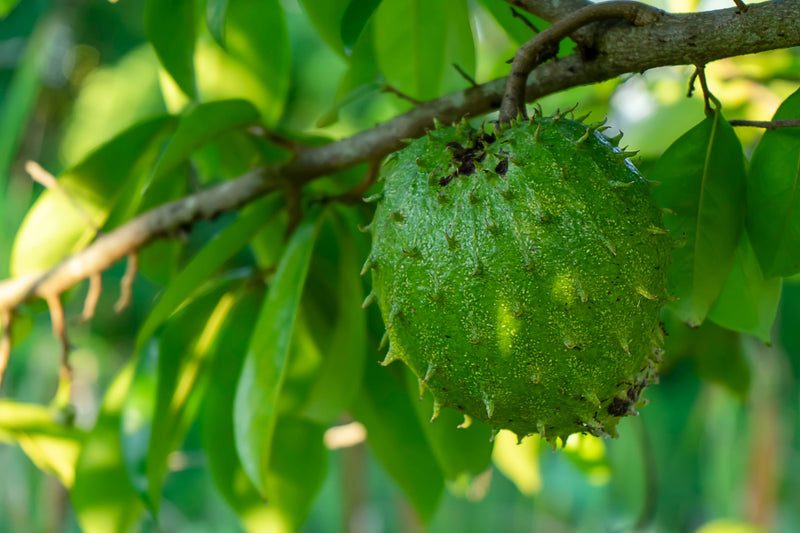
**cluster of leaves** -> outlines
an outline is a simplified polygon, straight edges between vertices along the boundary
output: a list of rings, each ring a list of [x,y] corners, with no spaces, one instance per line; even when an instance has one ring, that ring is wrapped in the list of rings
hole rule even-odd
[[[193,425],[199,424],[209,468],[220,491],[248,529],[295,530],[301,526],[326,475],[328,454],[323,435],[333,425],[353,419],[364,425],[372,451],[424,519],[432,517],[447,483],[488,469],[492,456],[489,429],[477,422],[467,429],[456,429],[461,419],[455,412],[443,412],[436,424],[429,424],[432,398],[418,399],[417,383],[403,366],[380,368],[376,348],[384,330],[376,310],[361,311],[365,287],[358,273],[369,243],[355,228],[369,220],[367,207],[329,205],[318,198],[344,192],[362,176],[350,170],[306,186],[302,220],[289,220],[287,197],[277,192],[213,223],[214,236],[162,241],[139,252],[141,273],[164,288],[137,333],[132,357],[107,389],[97,421],[91,430],[74,426],[65,404],[48,407],[0,400],[0,439],[19,443],[42,470],[56,475],[69,490],[80,526],[86,531],[128,531],[145,509],[157,516],[170,458]],[[161,114],[128,127],[59,175],[60,189],[44,191],[28,212],[15,238],[9,270],[14,276],[43,271],[90,243],[100,228],[107,232],[155,206],[187,194],[198,179],[205,186],[293,156],[253,131],[253,126],[281,129],[291,100],[292,58],[286,8],[279,0],[208,0],[204,2],[146,1],[144,30],[162,65],[161,89],[171,114]],[[748,165],[736,136],[718,109],[668,149],[648,177],[663,183],[654,192],[659,202],[675,211],[665,219],[673,235],[686,238],[670,275],[673,293],[680,298],[670,309],[681,320],[698,327],[707,318],[725,328],[769,340],[784,277],[800,272],[797,255],[800,217],[794,205],[800,135],[787,129],[766,133]],[[466,84],[450,63],[475,76],[475,46],[467,2],[459,0],[299,0],[321,37],[347,64],[332,107],[319,124],[335,124],[342,109],[380,91],[386,84],[416,99],[432,99]],[[538,450],[536,439],[514,448],[501,433],[494,453],[498,465],[524,491],[534,491],[536,476],[524,468]],[[500,0],[480,0],[514,42],[523,42],[530,34]],[[779,110],[775,118],[800,117],[800,94],[794,93]],[[742,377],[710,375],[741,391]],[[25,324],[17,319],[13,340],[23,342]],[[320,142],[303,132],[284,131],[302,142]]]

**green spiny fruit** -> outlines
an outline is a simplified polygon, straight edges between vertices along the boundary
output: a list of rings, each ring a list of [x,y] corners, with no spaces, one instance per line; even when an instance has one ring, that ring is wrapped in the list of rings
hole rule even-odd
[[[373,291],[365,304],[377,299],[391,344],[384,365],[400,359],[409,366],[435,398],[434,419],[441,406],[456,409],[497,429],[511,429],[520,437],[537,432],[552,443],[575,432],[615,436],[618,418],[634,413],[644,387],[656,380],[656,365],[660,361],[662,332],[658,314],[668,299],[666,271],[672,246],[662,227],[662,212],[652,201],[650,185],[627,159],[631,154],[616,147],[620,137],[610,139],[600,134],[602,123],[587,125],[558,115],[476,130],[464,121],[456,127],[439,127],[388,158],[383,170],[384,185],[370,229],[374,243],[363,272],[372,271]]]

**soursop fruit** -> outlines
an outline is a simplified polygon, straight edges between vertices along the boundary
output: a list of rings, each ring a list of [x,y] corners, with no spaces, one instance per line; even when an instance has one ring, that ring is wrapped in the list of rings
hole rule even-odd
[[[662,211],[653,201],[648,183],[617,146],[619,138],[605,138],[599,123],[588,126],[559,114],[546,118],[540,115],[508,125],[473,128],[465,120],[455,127],[440,126],[388,158],[382,171],[383,191],[371,199],[378,202],[372,224],[373,247],[363,270],[372,272],[373,290],[364,304],[377,301],[386,326],[389,349],[383,364],[403,360],[435,398],[434,419],[442,407],[456,409],[495,428],[513,430],[520,438],[537,432],[553,444],[573,433],[616,436],[615,424],[642,403],[641,390],[657,379],[656,368],[662,353],[663,332],[658,313],[668,300],[666,273],[672,244],[662,224]]]

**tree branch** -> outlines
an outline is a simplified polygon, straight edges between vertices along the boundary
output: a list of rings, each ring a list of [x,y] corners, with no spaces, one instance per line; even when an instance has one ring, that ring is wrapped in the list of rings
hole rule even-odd
[[[403,139],[416,138],[434,126],[433,117],[449,124],[466,116],[477,116],[499,108],[505,84],[503,78],[424,103],[392,120],[343,140],[325,145],[298,149],[294,159],[280,166],[258,169],[242,177],[158,207],[101,236],[85,249],[44,273],[34,273],[0,282],[0,313],[12,310],[28,299],[59,294],[84,279],[105,270],[115,262],[154,240],[173,234],[177,229],[203,218],[210,218],[222,212],[235,210],[290,181],[297,187],[322,175],[328,175],[364,162],[381,158],[403,146]],[[752,4],[746,13],[740,14],[736,8],[695,14],[663,15],[657,22],[645,26],[615,25],[598,35],[595,43],[597,55],[592,59],[576,54],[540,66],[529,76],[525,99],[529,101],[572,87],[604,81],[625,73],[640,72],[654,67],[683,64],[696,65],[727,57],[800,45],[800,0]]]
[[[504,0],[508,3],[551,23],[571,13],[593,4],[587,0]]]
[[[557,21],[539,33],[519,48],[514,58],[511,71],[507,80],[500,113],[500,122],[509,122],[520,113],[525,117],[525,91],[528,75],[538,65],[554,57],[558,51],[560,41],[576,30],[595,21],[609,19],[624,19],[638,26],[655,23],[662,14],[661,11],[640,2],[620,1],[587,6]]]
[[[769,121],[756,121],[736,119],[734,120],[729,120],[730,126],[752,127],[763,128],[769,130],[774,130],[779,128],[796,127],[800,127],[800,119],[781,119]]]

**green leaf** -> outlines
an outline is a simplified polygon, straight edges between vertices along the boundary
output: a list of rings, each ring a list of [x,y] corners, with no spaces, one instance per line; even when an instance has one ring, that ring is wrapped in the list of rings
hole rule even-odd
[[[328,451],[323,444],[323,438],[325,427],[303,419],[285,415],[279,417],[276,423],[268,472],[265,482],[268,505],[261,520],[261,531],[268,531],[278,533],[292,533],[299,530],[306,518],[316,495],[321,487],[327,470]]]
[[[534,37],[535,33],[524,21],[513,15],[512,6],[504,0],[479,0],[482,6],[488,11],[498,24],[513,42],[515,49]],[[536,28],[541,31],[551,24],[544,20],[518,9],[517,11],[523,16]],[[574,42],[568,38],[562,40],[559,45],[558,57],[570,54],[574,47]]]
[[[747,181],[747,226],[755,252],[766,277],[789,276],[800,273],[800,256],[797,252],[800,247],[800,184],[800,128],[780,128],[764,133],[753,154]],[[777,110],[773,119],[800,119],[800,89],[786,99]]]
[[[691,360],[698,376],[705,380],[720,384],[742,400],[747,397],[751,380],[751,369],[741,345],[741,336],[737,333],[723,328],[710,321],[703,324],[700,328],[693,329],[684,324],[673,312],[666,312],[661,316],[669,333],[665,343],[665,363],[669,364],[682,359],[687,358]]]
[[[86,533],[128,533],[138,520],[143,508],[140,498],[131,485],[123,459],[120,438],[120,413],[133,376],[134,365],[128,364],[117,376],[106,393],[99,416],[94,428],[87,436],[76,467],[75,483],[71,492],[71,501],[81,528]]]
[[[68,490],[73,486],[76,464],[85,433],[73,426],[57,421],[58,412],[45,406],[0,400],[0,442],[4,441],[18,444],[40,470],[56,476]]]
[[[446,34],[445,63],[442,83],[440,89],[441,94],[471,87],[470,82],[463,77],[456,69],[454,65],[458,66],[471,78],[475,79],[476,63],[475,49],[468,5],[466,0],[443,0],[447,23],[445,27]]]
[[[335,279],[335,306],[331,313],[335,320],[333,328],[326,332],[322,324],[313,328],[316,333],[327,332],[320,344],[324,357],[302,412],[304,417],[323,424],[331,423],[348,408],[360,391],[366,354],[366,316],[361,306],[364,298],[358,263],[359,254],[354,241],[356,225],[350,217],[346,217],[337,210],[333,210],[335,216],[331,217],[335,232],[335,241],[338,245],[338,257],[333,259],[331,266],[338,269],[338,275]]]
[[[186,95],[193,99],[196,93],[194,79],[193,57],[196,37],[194,0],[147,0],[145,4],[144,21],[145,33],[148,41],[152,44],[161,63],[175,82]]]
[[[345,25],[344,15],[352,0],[299,0],[299,1],[312,23],[318,31],[323,40],[337,53],[344,55],[344,46],[342,38],[344,23]]]
[[[161,484],[166,473],[168,456],[182,441],[197,412],[208,374],[209,360],[216,356],[219,346],[217,337],[232,307],[235,297],[227,291],[236,279],[224,279],[217,283],[204,295],[193,301],[174,316],[139,354],[134,377],[122,413],[122,451],[134,486],[154,515],[158,512],[161,496]]]
[[[20,0],[0,0],[0,20],[6,17],[14,8],[18,4]]]
[[[187,110],[181,117],[175,132],[159,158],[155,167],[149,179],[145,185],[145,190],[157,184],[163,179],[181,163],[187,160],[194,151],[226,131],[256,122],[259,117],[259,112],[252,104],[244,100],[233,99],[212,102],[196,105]]]
[[[234,306],[231,316],[220,333],[220,344],[227,347],[226,357],[218,357],[213,360],[211,372],[215,379],[209,381],[200,415],[203,446],[208,458],[209,467],[215,483],[223,497],[239,516],[248,531],[265,530],[263,514],[265,510],[264,501],[256,488],[249,480],[238,458],[234,435],[233,411],[236,387],[264,293],[261,289],[252,289],[244,292]]]
[[[384,0],[374,14],[374,39],[377,62],[389,85],[416,99],[425,100],[432,99],[438,96],[445,64],[445,52],[447,45],[447,18],[443,2],[424,0]]]
[[[282,114],[288,93],[291,76],[291,58],[289,38],[283,8],[279,0],[228,0],[225,24],[225,50],[246,65],[264,85],[271,97],[267,107],[260,109],[264,121],[268,124],[275,124]]]
[[[702,324],[721,291],[734,260],[735,253],[741,237],[744,219],[745,167],[741,145],[732,128],[718,110],[671,145],[658,161],[649,178],[663,184],[652,191],[660,206],[674,210],[675,215],[665,214],[665,224],[676,240],[685,239],[684,245],[673,252],[673,262],[669,274],[670,290],[680,299],[669,306],[684,320],[694,327]]]
[[[28,213],[17,234],[12,251],[11,264],[11,273],[15,276],[48,269],[69,255],[81,249],[91,241],[95,234],[94,228],[90,227],[81,211],[89,217],[95,226],[102,227],[129,180],[135,180],[149,170],[158,153],[162,143],[175,126],[175,120],[171,117],[160,117],[137,124],[126,130],[90,154],[80,163],[61,174],[58,180],[60,190],[47,190],[42,193]]]
[[[226,324],[236,297],[229,291],[219,299],[210,314],[205,315],[206,307],[201,308],[201,312],[192,312],[189,321],[185,319],[178,323],[183,326],[179,332],[173,327],[166,330],[160,341],[160,353],[167,355],[159,358],[159,371],[158,392],[147,460],[148,499],[154,503],[159,501],[162,480],[166,474],[168,455],[180,445],[196,416],[205,387],[210,377],[210,361],[221,355],[227,356],[227,347],[219,342],[219,334]]]
[[[364,383],[361,394],[351,408],[354,417],[366,427],[368,443],[382,465],[405,493],[423,520],[430,520],[438,506],[444,487],[444,476],[434,453],[430,447],[404,383],[402,369],[398,367],[383,368],[368,359],[366,366]]]
[[[718,300],[709,314],[709,318],[722,327],[743,333],[753,334],[767,344],[771,343],[771,331],[777,315],[782,283],[780,278],[765,280],[747,234],[744,231],[737,253],[736,258]]]
[[[463,476],[474,476],[486,470],[491,463],[492,449],[492,429],[481,421],[466,420],[464,415],[455,410],[447,408],[440,411],[435,421],[431,422],[433,410],[433,396],[426,390],[421,395],[418,379],[410,370],[406,369],[407,390],[415,407],[420,422],[431,449],[434,453],[447,480],[455,480]],[[458,427],[466,423],[468,427]],[[417,396],[421,397],[416,401]]]
[[[539,452],[542,440],[536,435],[525,438],[519,444],[517,437],[513,432],[506,430],[501,430],[495,437],[492,459],[498,470],[514,484],[523,495],[530,496],[538,494],[542,487],[542,482],[540,469]]]
[[[139,330],[136,342],[137,351],[141,350],[146,342],[155,332],[195,290],[229,259],[247,245],[260,228],[274,216],[282,200],[274,195],[256,203],[242,212],[237,220],[218,234],[214,239],[205,246],[169,284]]]
[[[226,13],[228,4],[228,0],[206,0],[206,21],[209,31],[214,39],[219,45],[224,47],[225,37],[225,27]]]
[[[381,0],[350,0],[341,19],[341,40],[347,53],[351,52],[368,21],[381,2]]]
[[[262,494],[266,495],[266,481],[280,393],[284,378],[292,335],[319,225],[319,212],[315,210],[309,213],[294,232],[279,263],[260,314],[248,351],[236,393],[234,416],[236,447],[245,470],[251,480]]]

